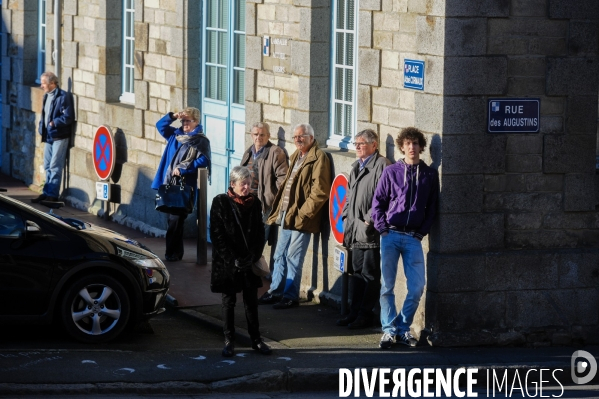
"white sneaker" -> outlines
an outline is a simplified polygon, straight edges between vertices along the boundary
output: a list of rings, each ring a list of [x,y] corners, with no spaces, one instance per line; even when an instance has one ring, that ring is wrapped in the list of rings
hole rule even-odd
[[[382,349],[389,349],[392,345],[394,341],[394,336],[391,335],[387,333],[384,333],[380,340],[379,347]]]

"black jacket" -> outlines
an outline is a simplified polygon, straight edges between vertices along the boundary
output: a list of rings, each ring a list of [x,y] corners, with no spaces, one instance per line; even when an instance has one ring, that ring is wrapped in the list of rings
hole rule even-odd
[[[382,174],[384,168],[390,165],[390,161],[386,158],[379,154],[378,149],[368,161],[364,168],[360,172],[358,160],[352,166],[348,182],[348,189],[347,200],[343,209],[344,231],[344,246],[348,248],[358,248],[363,249],[374,248],[378,248],[380,244],[380,236],[378,231],[374,227],[374,223],[371,217],[371,210],[372,200],[379,180]]]
[[[210,215],[210,235],[212,248],[211,292],[230,293],[240,292],[244,286],[243,279],[249,280],[250,284],[259,287],[263,286],[261,278],[253,274],[250,269],[240,273],[235,266],[235,260],[246,258],[248,254],[241,231],[233,213],[232,205],[240,209],[238,205],[230,200],[227,194],[220,194],[213,199]],[[260,202],[256,197],[250,210],[245,213],[237,212],[241,217],[240,221],[244,227],[246,239],[251,252],[251,256],[253,263],[261,257],[265,243],[264,234],[264,225],[262,221],[262,207]]]

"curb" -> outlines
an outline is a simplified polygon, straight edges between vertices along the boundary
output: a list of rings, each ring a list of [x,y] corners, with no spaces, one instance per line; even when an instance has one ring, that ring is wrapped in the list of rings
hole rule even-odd
[[[211,316],[202,313],[194,309],[176,308],[176,310],[198,321],[203,325],[216,331],[222,332],[223,326],[221,320]],[[236,326],[235,327],[237,341],[250,346],[252,342],[249,333],[246,329]],[[262,336],[262,339],[273,349],[289,349],[288,347],[268,337]]]
[[[133,394],[195,394],[228,393],[291,392],[320,392],[329,391],[339,392],[339,368],[292,368],[286,371],[275,370],[209,383],[204,383],[189,381],[178,381],[155,383],[127,383],[123,382],[107,383],[63,384],[28,384],[0,383],[0,395],[17,395],[29,394],[44,395]],[[569,377],[570,371],[568,367],[559,367],[553,363],[549,364],[525,365],[509,365],[505,364],[477,366],[473,365],[455,366],[447,366],[435,365],[436,368],[450,369],[454,371],[459,368],[466,367],[477,367],[480,373],[486,374],[486,370],[495,369],[507,370],[512,375],[518,370],[528,370],[532,368],[542,368],[548,370],[563,369],[562,375]],[[570,380],[566,381],[560,378],[560,382],[563,386],[564,392],[585,386],[573,386]],[[478,389],[484,388],[484,380],[475,385]],[[419,366],[404,366],[406,370],[423,367]],[[547,386],[557,386],[555,383]],[[587,384],[589,388],[595,385]],[[375,384],[377,391],[379,384]]]

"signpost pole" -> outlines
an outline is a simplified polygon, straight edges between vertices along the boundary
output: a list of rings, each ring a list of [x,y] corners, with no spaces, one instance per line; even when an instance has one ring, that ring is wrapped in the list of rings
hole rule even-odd
[[[197,212],[197,253],[196,264],[201,265],[207,265],[208,260],[207,257],[207,184],[208,170],[205,168],[199,168],[198,179]]]
[[[344,315],[349,312],[348,303],[348,267],[351,261],[351,252],[343,247],[344,241],[344,225],[342,217],[342,210],[347,200],[348,182],[348,175],[344,173],[340,173],[334,178],[330,192],[329,211],[329,220],[331,225],[332,235],[338,246],[335,246],[334,267],[341,272],[341,314]]]
[[[342,292],[341,295],[341,315],[345,315],[349,313],[348,299],[349,281],[348,274],[349,273],[346,272],[342,273],[342,275],[341,280],[342,278],[342,284],[341,288]]]

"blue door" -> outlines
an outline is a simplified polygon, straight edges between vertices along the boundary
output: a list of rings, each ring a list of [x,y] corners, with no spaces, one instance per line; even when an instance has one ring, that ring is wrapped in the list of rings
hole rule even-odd
[[[228,187],[228,176],[231,168],[239,164],[244,151],[245,121],[244,93],[245,77],[245,0],[205,0],[204,7],[203,59],[204,63],[202,73],[202,116],[206,134],[211,143],[212,159],[212,183],[208,189],[208,207],[210,208],[214,196],[225,192]]]

